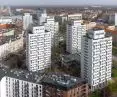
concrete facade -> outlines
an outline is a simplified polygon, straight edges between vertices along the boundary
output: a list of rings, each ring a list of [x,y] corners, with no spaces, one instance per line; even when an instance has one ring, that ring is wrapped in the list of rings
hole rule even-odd
[[[49,67],[51,64],[51,32],[46,31],[44,26],[37,26],[32,28],[34,29],[30,32],[32,33],[28,33],[27,38],[26,48],[27,64],[29,71],[35,71],[42,70]]]
[[[82,43],[81,61],[81,77],[88,81],[89,85],[91,86],[91,90],[94,91],[95,89],[99,89],[105,87],[105,86],[110,79],[111,81],[111,76],[112,60],[112,36],[108,35],[103,31],[105,30],[89,30],[88,34],[83,38]]]

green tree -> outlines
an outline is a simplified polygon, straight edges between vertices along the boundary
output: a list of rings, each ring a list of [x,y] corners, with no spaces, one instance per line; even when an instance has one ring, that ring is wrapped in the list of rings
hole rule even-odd
[[[101,90],[97,90],[92,93],[91,94],[89,97],[101,97]]]

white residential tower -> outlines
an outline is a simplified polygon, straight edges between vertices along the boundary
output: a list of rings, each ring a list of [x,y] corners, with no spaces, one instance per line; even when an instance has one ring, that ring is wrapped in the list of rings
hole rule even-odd
[[[105,87],[105,86],[110,79],[111,81],[111,75],[112,59],[112,36],[111,36],[107,33],[104,32],[106,31],[99,29],[92,29],[94,30],[89,30],[87,33],[87,35],[83,37],[82,44],[81,61],[81,77],[87,80],[90,86],[91,86],[91,90],[94,91],[95,89],[99,89]]]
[[[57,22],[55,22],[55,20],[53,16],[48,16],[45,24],[45,28],[46,30],[51,32],[51,35],[52,45],[56,44],[58,32],[59,30],[59,23]]]
[[[32,29],[31,33],[28,33],[27,38],[27,46],[26,44],[27,50],[26,48],[27,56],[27,65],[29,70],[31,71],[35,71],[42,70],[49,67],[51,64],[51,32],[46,31],[44,26],[36,26],[38,27],[33,27],[33,31]]]
[[[46,9],[41,8],[37,10],[38,23],[40,25],[41,25],[45,22],[46,22],[47,15],[46,10]]]
[[[69,24],[67,26],[67,31],[66,42],[66,46],[67,52],[71,53],[72,54],[79,53],[80,55],[81,51],[81,40],[84,35],[86,35],[86,25],[81,24],[81,21],[77,20],[79,21],[76,20],[74,21],[73,21]]]
[[[29,25],[33,23],[32,16],[31,17],[30,13],[25,13],[23,17],[23,29],[26,30],[28,30],[26,29],[30,26]]]

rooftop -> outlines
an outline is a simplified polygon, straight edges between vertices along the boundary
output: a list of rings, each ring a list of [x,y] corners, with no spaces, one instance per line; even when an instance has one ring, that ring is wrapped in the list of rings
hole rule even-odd
[[[99,28],[92,28],[91,30],[96,31],[103,30],[105,29]]]
[[[80,54],[76,54],[78,53],[74,54],[64,55],[62,55],[62,61],[65,61],[63,62],[68,63],[75,60],[80,61]]]
[[[82,13],[77,13],[73,14],[68,14],[68,17],[75,16],[82,16]]]
[[[85,83],[85,80],[84,80],[80,78],[74,77],[66,74],[60,73],[50,73],[46,75],[42,80],[42,84],[47,85],[54,86],[59,89],[66,90],[68,90],[78,85],[78,84]]]
[[[42,77],[40,73],[38,72],[32,72],[25,70],[14,69],[10,70],[5,68],[0,68],[0,80],[5,76],[18,79],[20,80],[29,81],[27,82],[38,83],[36,84],[40,83],[39,78],[41,78]]]
[[[35,28],[39,29],[37,28],[40,27],[38,28],[43,27],[45,28],[43,24],[41,25],[32,24],[30,25],[29,26],[29,27],[27,31],[27,33],[32,34],[34,34],[33,29]],[[44,30],[46,32],[50,32],[45,29]]]

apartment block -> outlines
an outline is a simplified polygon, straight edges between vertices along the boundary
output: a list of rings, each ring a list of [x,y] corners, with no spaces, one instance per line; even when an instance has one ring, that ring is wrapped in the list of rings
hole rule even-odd
[[[86,25],[81,24],[81,21],[77,20],[79,21],[75,20],[73,21],[72,21],[67,25],[67,29],[66,44],[66,48],[67,52],[72,53],[70,54],[79,53],[80,55],[81,51],[81,41],[83,36],[86,35]]]
[[[79,78],[64,74],[60,73],[50,73],[46,75],[41,81],[41,82],[43,86],[43,97],[88,97],[89,90],[88,89],[88,85],[83,79]]]
[[[67,16],[68,20],[69,21],[74,20],[78,20],[82,21],[82,14],[81,13],[78,13],[74,14],[70,14]]]
[[[117,13],[115,13],[115,26],[117,26]]]
[[[104,88],[108,81],[111,80],[111,75],[112,59],[112,36],[108,33],[107,33],[103,30],[102,29],[98,29],[94,28],[95,29],[89,30],[88,31],[87,35],[83,37],[82,44],[81,61],[81,74],[82,78],[83,78],[88,81],[89,85],[91,86],[91,90],[94,91],[95,89],[99,89]]]
[[[55,20],[53,16],[48,16],[46,20],[45,27],[46,30],[51,32],[51,35],[52,45],[56,44],[58,35],[59,27],[59,23],[57,22],[55,22]]]
[[[10,41],[4,44],[0,45],[0,59],[3,58],[5,58],[8,54],[13,53],[15,53],[22,49],[23,49],[23,44],[24,46],[23,41],[23,37],[19,38],[21,39],[17,39],[13,41]]]
[[[52,45],[55,45],[57,41],[59,28],[59,23],[57,22],[55,22],[55,17],[53,16],[48,16],[46,10],[46,9],[40,8],[40,10],[39,8],[37,12],[38,22],[39,25],[44,25],[46,30],[52,33],[51,34]]]
[[[46,22],[47,15],[46,10],[47,9],[39,8],[37,11],[38,24],[38,25],[42,25],[45,21]]]
[[[51,32],[46,31],[44,26],[35,26],[37,27],[33,27],[31,32],[30,30],[27,34],[28,34],[27,37],[26,53],[27,59],[27,66],[30,72],[31,71],[35,71],[42,70],[49,67],[51,64]]]
[[[33,23],[32,17],[33,16],[29,14],[31,13],[25,13],[23,17],[23,29],[26,30],[28,30],[26,29],[30,26],[29,25]]]
[[[41,84],[40,85],[40,81],[41,75],[40,77],[39,73],[35,72],[36,73],[32,72],[31,72],[23,70],[19,70],[13,69],[15,70],[10,70],[3,68],[1,68],[0,71],[0,97],[43,97],[43,88]]]

